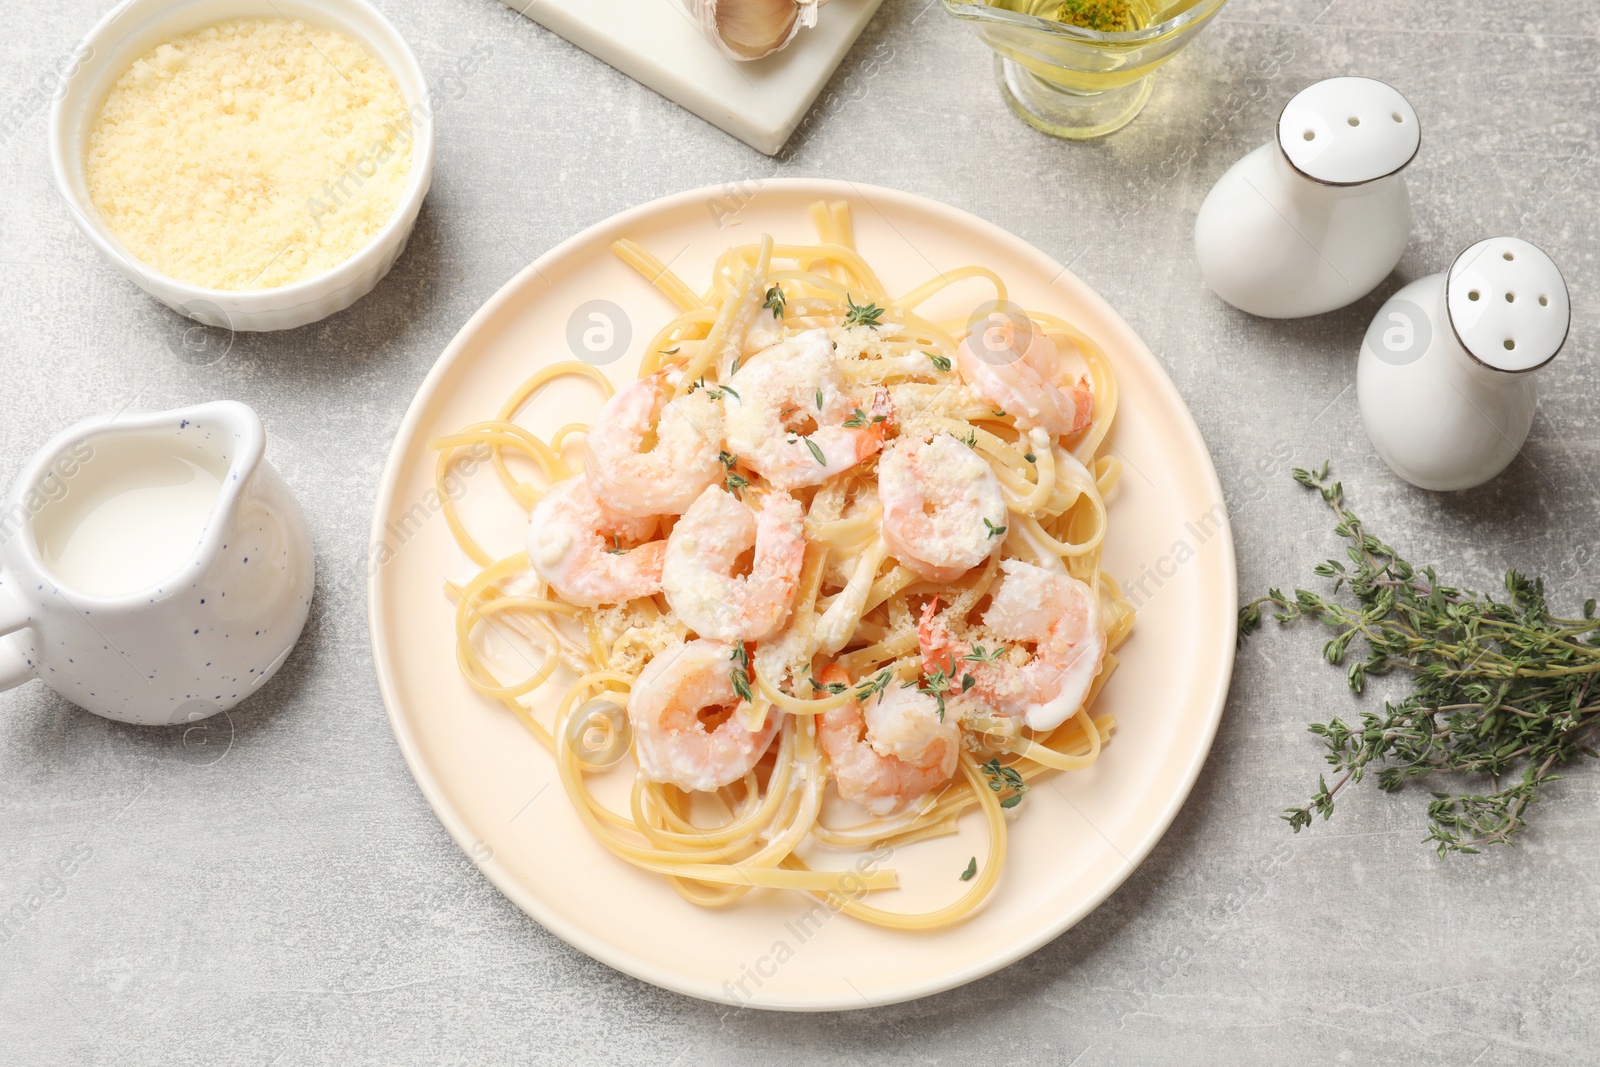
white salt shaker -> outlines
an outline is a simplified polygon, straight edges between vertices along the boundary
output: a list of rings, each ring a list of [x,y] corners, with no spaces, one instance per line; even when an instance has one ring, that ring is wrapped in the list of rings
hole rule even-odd
[[[1501,472],[1518,454],[1530,431],[1537,395],[1531,372],[1555,358],[1571,326],[1569,294],[1559,269],[1543,251],[1521,239],[1501,237],[1478,242],[1460,254],[1448,270],[1406,285],[1383,306],[1366,333],[1358,363],[1357,390],[1365,430],[1382,459],[1402,478],[1426,490],[1457,490],[1479,485]]]
[[[1395,88],[1370,78],[1341,77],[1312,84],[1290,100],[1279,117],[1276,139],[1245,156],[1224,174],[1203,201],[1196,223],[1196,255],[1205,281],[1222,299],[1251,314],[1272,318],[1304,317],[1344,307],[1370,292],[1395,268],[1407,243],[1411,222],[1409,194],[1400,172],[1412,161],[1421,142],[1417,113]]]

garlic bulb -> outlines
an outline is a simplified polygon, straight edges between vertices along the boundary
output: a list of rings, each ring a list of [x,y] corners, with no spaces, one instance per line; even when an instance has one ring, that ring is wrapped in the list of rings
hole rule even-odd
[[[697,19],[702,32],[725,56],[738,62],[762,58],[787,46],[802,27],[813,27],[817,20],[817,9],[827,0],[684,0],[685,7]]]

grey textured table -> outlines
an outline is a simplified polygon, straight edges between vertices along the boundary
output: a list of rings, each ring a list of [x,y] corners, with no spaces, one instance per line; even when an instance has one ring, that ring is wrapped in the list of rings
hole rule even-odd
[[[1339,673],[1317,663],[1317,632],[1270,633],[1243,652],[1216,747],[1185,809],[1149,860],[1096,913],[1029,959],[965,989],[905,1005],[823,1017],[736,1011],[663,992],[606,969],[545,933],[499,895],[452,844],[418,793],[394,745],[372,675],[361,580],[370,506],[388,445],[416,385],[458,327],[505,279],[559,240],[623,208],[690,186],[787,174],[843,177],[907,188],[990,218],[1069,264],[1127,317],[1177,381],[1212,447],[1234,519],[1243,593],[1298,580],[1335,546],[1323,510],[1287,478],[1288,463],[1331,459],[1371,526],[1467,582],[1493,586],[1505,566],[1558,576],[1564,607],[1600,587],[1593,551],[1597,186],[1594,172],[1600,15],[1577,1],[1491,6],[1472,0],[1238,0],[1165,72],[1138,123],[1095,145],[1058,143],[1026,129],[998,99],[984,47],[927,0],[889,0],[831,83],[821,109],[779,161],[760,156],[492,0],[379,0],[435,77],[478,44],[493,54],[440,114],[436,178],[408,252],[381,288],[347,312],[296,333],[243,337],[209,367],[180,360],[182,323],[112,272],[75,231],[50,185],[36,80],[104,12],[110,0],[31,1],[0,8],[0,189],[0,466],[8,474],[55,429],[96,412],[234,397],[259,409],[270,433],[269,455],[307,503],[322,570],[310,625],[285,670],[236,714],[231,751],[214,766],[188,755],[178,731],[118,726],[66,705],[39,684],[0,696],[0,913],[25,904],[26,922],[0,939],[0,1062],[276,1064],[397,1062],[768,1063],[1528,1063],[1596,1061],[1599,768],[1582,769],[1549,791],[1521,848],[1442,863],[1422,844],[1423,799],[1354,791],[1331,823],[1293,837],[1275,813],[1306,796],[1321,764],[1306,718],[1350,708]],[[1190,256],[1193,216],[1207,188],[1230,162],[1268,137],[1281,102],[1305,83],[1344,72],[1372,75],[1400,86],[1423,118],[1423,150],[1409,173],[1417,221],[1399,273],[1354,308],[1305,322],[1255,322],[1209,296]],[[1500,232],[1532,239],[1563,265],[1575,300],[1573,340],[1540,380],[1543,397],[1529,447],[1501,479],[1465,495],[1428,495],[1396,481],[1366,445],[1351,388],[1357,344],[1382,295],[1441,266],[1470,241]],[[76,857],[70,877],[49,878],[61,856]]]

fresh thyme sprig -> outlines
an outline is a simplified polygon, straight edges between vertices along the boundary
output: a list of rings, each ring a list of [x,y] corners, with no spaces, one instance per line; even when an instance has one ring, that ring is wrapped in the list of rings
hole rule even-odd
[[[884,309],[871,302],[861,305],[856,305],[851,297],[847,293],[847,312],[845,322],[846,326],[863,325],[874,328],[881,327]]]
[[[947,372],[951,370],[952,365],[951,361],[948,357],[938,354],[928,353],[929,358],[936,370],[940,372]]]
[[[835,695],[843,692],[848,687],[848,683],[840,682],[821,683],[811,674],[809,680],[813,693],[820,693],[824,692]]]
[[[997,793],[1010,793],[1000,800],[1000,807],[1007,809],[1012,808],[1019,804],[1029,787],[1016,770],[1009,766],[1000,766],[998,755],[980,766],[987,776],[989,789]]]
[[[1527,811],[1562,766],[1596,754],[1591,744],[1600,725],[1600,693],[1590,693],[1600,666],[1600,627],[1594,599],[1584,603],[1582,619],[1565,619],[1550,614],[1542,580],[1507,571],[1505,600],[1439,583],[1434,567],[1416,567],[1371,533],[1344,504],[1341,483],[1329,481],[1326,463],[1319,471],[1294,470],[1295,480],[1319,493],[1338,519],[1335,531],[1350,542],[1344,560],[1327,560],[1314,573],[1334,582],[1328,597],[1297,588],[1291,598],[1276,589],[1240,610],[1240,642],[1261,625],[1263,608],[1273,608],[1280,623],[1313,617],[1336,631],[1322,651],[1329,664],[1343,664],[1358,637],[1357,658],[1346,670],[1350,690],[1361,693],[1366,677],[1398,669],[1411,673],[1412,692],[1401,700],[1362,714],[1359,727],[1337,718],[1308,727],[1327,745],[1326,759],[1338,777],[1331,787],[1323,776],[1311,801],[1282,815],[1297,833],[1317,814],[1330,818],[1338,791],[1375,769],[1379,788],[1393,793],[1408,781],[1439,773],[1486,777],[1487,792],[1432,792],[1426,841],[1435,842],[1440,857],[1452,852],[1475,853],[1488,844],[1506,844],[1525,827]],[[1355,604],[1330,598],[1345,589]]]
[[[865,411],[857,406],[850,418],[846,419],[843,425],[848,428],[860,428],[886,421],[887,415],[874,415],[869,417]]]
[[[730,682],[737,695],[744,703],[753,703],[753,693],[750,685],[748,652],[746,644],[742,641],[735,643],[730,659],[736,664],[730,670]]]
[[[742,491],[750,485],[749,480],[735,469],[740,457],[725,450],[719,450],[719,461],[725,469],[724,485],[727,490],[738,499],[742,499]]]
[[[872,678],[856,685],[854,692],[855,699],[859,702],[864,702],[876,693],[881,693],[886,689],[893,677],[891,669],[885,668]]]
[[[936,701],[938,721],[944,722],[946,710],[945,696],[952,688],[953,678],[941,667],[930,675],[925,675],[916,686],[918,692],[934,697]],[[969,673],[961,678],[960,692],[964,693],[974,685],[975,681]]]
[[[774,285],[766,291],[763,307],[772,311],[775,318],[781,319],[785,316],[786,298],[780,286]]]

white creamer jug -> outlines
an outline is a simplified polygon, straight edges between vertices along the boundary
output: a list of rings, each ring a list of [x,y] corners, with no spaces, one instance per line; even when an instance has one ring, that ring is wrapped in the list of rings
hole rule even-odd
[[[71,702],[107,718],[139,724],[189,723],[235,706],[273,674],[286,658],[306,622],[314,585],[314,563],[304,515],[288,487],[264,458],[265,434],[257,413],[242,403],[223,401],[160,413],[122,414],[83,421],[55,437],[23,467],[0,513],[0,651],[0,690],[38,678]]]

